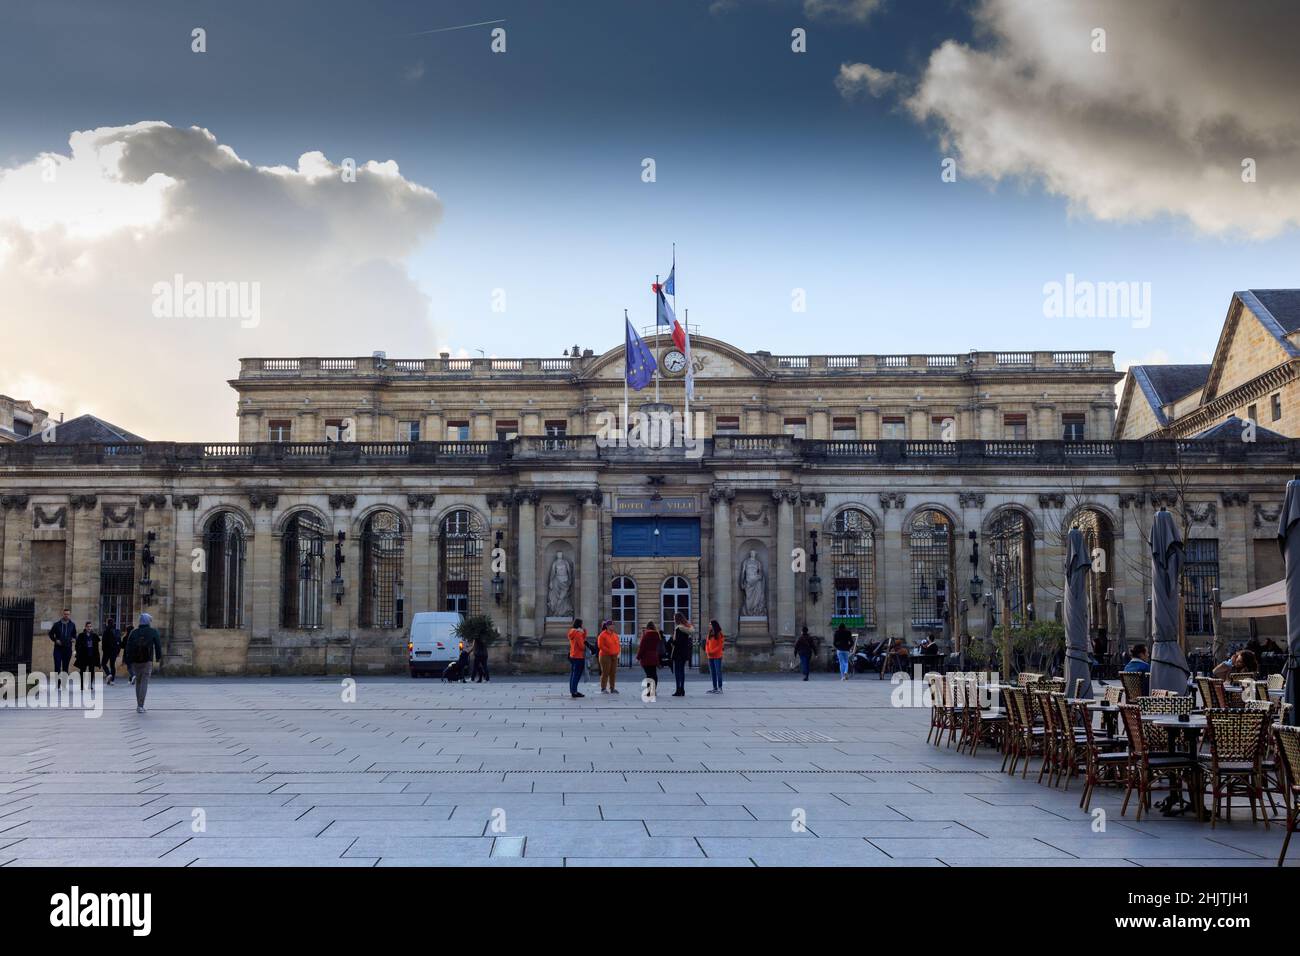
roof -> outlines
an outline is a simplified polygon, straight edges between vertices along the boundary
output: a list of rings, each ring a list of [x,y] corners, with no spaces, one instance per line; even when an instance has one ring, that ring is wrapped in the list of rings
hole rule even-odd
[[[1259,303],[1267,314],[1287,335],[1300,329],[1300,289],[1253,289],[1248,291]]]
[[[1164,411],[1165,406],[1201,387],[1206,383],[1211,369],[1209,364],[1188,365],[1139,365],[1130,367],[1135,382],[1150,406],[1159,425],[1163,427],[1170,423]]]
[[[149,440],[89,414],[85,414],[56,425],[55,440],[60,443],[74,444],[93,443],[104,444],[145,442]],[[41,442],[45,440],[39,430],[21,440],[21,443]]]
[[[1202,432],[1192,436],[1194,440],[1230,438],[1235,440],[1240,439],[1245,424],[1244,420],[1234,415],[1228,417],[1223,421]],[[1256,424],[1254,441],[1263,441],[1290,440],[1285,436]]]

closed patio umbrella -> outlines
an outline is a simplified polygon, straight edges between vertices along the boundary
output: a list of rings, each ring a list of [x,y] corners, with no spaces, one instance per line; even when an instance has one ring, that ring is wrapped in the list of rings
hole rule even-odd
[[[1152,568],[1152,593],[1151,600],[1152,640],[1150,690],[1167,690],[1179,695],[1187,694],[1190,670],[1184,653],[1178,641],[1178,623],[1181,573],[1184,559],[1183,543],[1172,514],[1162,507],[1154,517],[1151,536]]]
[[[1288,647],[1289,654],[1286,672],[1285,699],[1291,706],[1289,713],[1284,719],[1293,725],[1300,721],[1300,615],[1300,528],[1296,527],[1300,519],[1300,480],[1294,479],[1287,483],[1286,494],[1279,521],[1278,538],[1285,565],[1285,595]]]
[[[1065,660],[1064,676],[1066,689],[1072,694],[1076,680],[1084,680],[1084,696],[1092,697],[1092,686],[1088,646],[1088,625],[1089,619],[1086,580],[1091,564],[1082,532],[1075,526],[1068,533],[1064,571],[1065,577],[1064,596]]]

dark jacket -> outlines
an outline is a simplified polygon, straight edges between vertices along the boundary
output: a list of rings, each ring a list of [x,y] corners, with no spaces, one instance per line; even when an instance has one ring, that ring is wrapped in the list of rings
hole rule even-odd
[[[139,626],[132,630],[127,645],[129,663],[136,664],[162,660],[163,653],[159,632],[151,626]]]
[[[70,620],[66,621],[59,619],[54,623],[49,632],[49,637],[51,641],[59,645],[65,650],[71,650],[74,640],[77,634],[75,623]]]
[[[811,634],[801,634],[794,644],[794,652],[798,655],[812,655],[815,651],[815,644]]]
[[[853,645],[853,640],[851,632],[845,627],[842,624],[834,633],[833,643],[836,650],[847,651],[851,649]]]
[[[105,659],[115,657],[119,654],[121,645],[121,636],[115,624],[110,622],[105,628],[101,636],[102,644],[102,654]]]
[[[94,630],[78,632],[75,641],[75,666],[80,669],[98,668],[100,662],[99,650],[100,640],[99,636]]]
[[[486,662],[488,659],[488,649],[485,641],[481,638],[475,638],[472,644],[472,652],[474,660]]]
[[[679,625],[675,628],[673,639],[669,642],[671,659],[675,661],[689,661],[693,651],[693,635],[691,631]]]
[[[658,667],[661,659],[661,634],[656,630],[646,629],[642,635],[636,656],[639,663],[644,667]]]

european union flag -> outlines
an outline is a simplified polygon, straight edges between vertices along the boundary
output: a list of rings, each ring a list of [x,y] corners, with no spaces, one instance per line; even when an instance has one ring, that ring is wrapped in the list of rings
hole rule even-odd
[[[632,327],[630,320],[625,319],[626,329],[625,351],[626,361],[625,380],[633,390],[640,390],[649,385],[653,378],[657,363],[652,353]]]

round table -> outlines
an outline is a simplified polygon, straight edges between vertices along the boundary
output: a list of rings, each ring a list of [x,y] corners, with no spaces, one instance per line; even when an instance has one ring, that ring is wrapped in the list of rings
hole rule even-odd
[[[1199,736],[1206,730],[1207,720],[1203,714],[1192,714],[1183,719],[1176,715],[1144,714],[1142,720],[1169,732],[1171,748],[1176,750],[1175,738],[1181,737],[1186,743],[1185,753],[1193,760],[1192,781],[1189,789],[1196,799],[1192,802],[1182,797],[1181,784],[1178,790],[1171,788],[1170,793],[1160,805],[1162,814],[1166,816],[1179,815],[1194,809],[1197,820],[1206,820],[1203,795],[1204,789],[1201,779],[1199,763],[1196,758]]]

